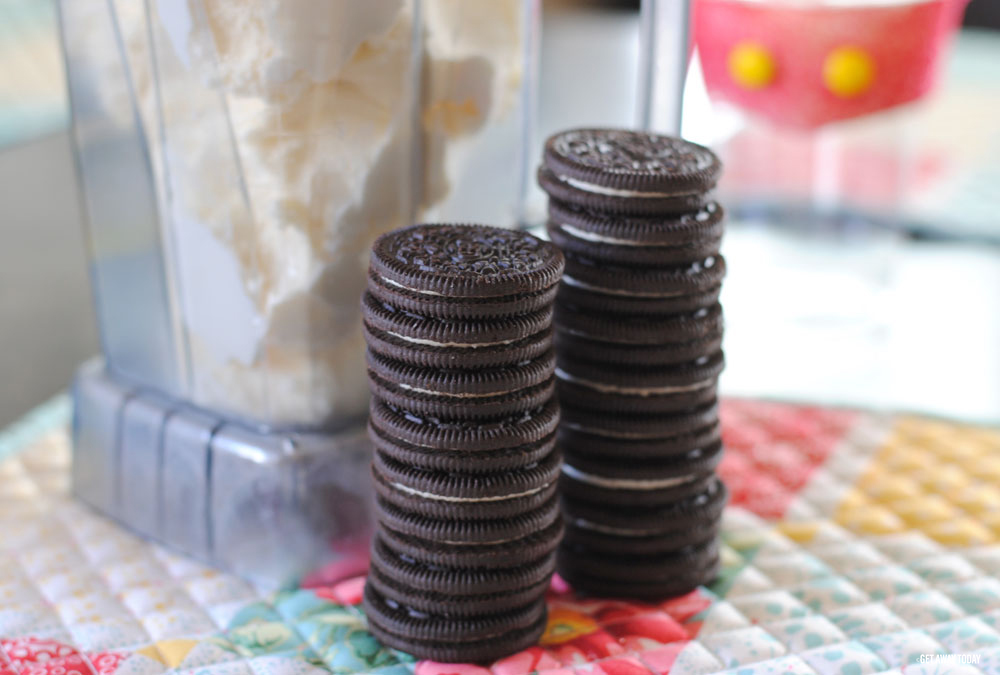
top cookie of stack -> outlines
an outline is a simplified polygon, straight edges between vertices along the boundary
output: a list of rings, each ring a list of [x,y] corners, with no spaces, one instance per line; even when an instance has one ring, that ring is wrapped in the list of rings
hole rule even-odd
[[[372,351],[416,365],[431,367],[487,367],[513,364],[542,355],[551,347],[550,322],[553,302],[563,267],[563,258],[556,249],[534,238],[486,226],[418,225],[381,237],[374,245],[363,308],[365,337]]]

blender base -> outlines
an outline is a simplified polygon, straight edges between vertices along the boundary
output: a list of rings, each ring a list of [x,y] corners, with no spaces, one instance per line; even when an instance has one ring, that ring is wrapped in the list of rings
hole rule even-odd
[[[368,545],[373,520],[370,474],[371,448],[362,423],[334,434],[276,432],[270,433],[242,426],[211,413],[119,379],[98,359],[82,365],[71,388],[74,405],[72,490],[75,496],[138,534],[267,587],[277,588],[327,582],[363,572],[367,565]]]

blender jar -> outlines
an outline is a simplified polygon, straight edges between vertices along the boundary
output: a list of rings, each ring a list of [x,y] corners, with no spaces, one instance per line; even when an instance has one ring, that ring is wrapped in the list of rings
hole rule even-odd
[[[359,306],[371,243],[382,232],[424,219],[467,220],[514,226],[525,181],[524,141],[535,79],[530,65],[538,0],[329,0],[145,0],[60,0],[61,25],[73,117],[73,136],[85,202],[93,284],[106,365],[86,367],[77,379],[75,489],[90,503],[171,544],[171,509],[193,495],[166,494],[163,486],[192,482],[165,480],[180,449],[189,454],[205,492],[193,518],[207,518],[206,536],[182,548],[218,562],[232,547],[220,539],[256,508],[263,529],[295,531],[305,540],[321,529],[325,548],[333,530],[342,541],[362,531],[364,516],[353,516],[350,527],[330,529],[343,498],[318,511],[295,476],[278,478],[309,450],[309,477],[338,474],[315,467],[315,462],[341,463],[352,500],[363,503],[368,480],[362,429],[368,401]],[[136,467],[160,467],[147,472],[150,490],[136,489]],[[249,493],[221,482],[253,474]],[[242,569],[248,555],[222,563]],[[307,512],[314,522],[287,525]],[[231,495],[226,504],[211,504],[219,494]],[[132,431],[152,440],[136,443]],[[180,441],[169,434],[183,427]]]

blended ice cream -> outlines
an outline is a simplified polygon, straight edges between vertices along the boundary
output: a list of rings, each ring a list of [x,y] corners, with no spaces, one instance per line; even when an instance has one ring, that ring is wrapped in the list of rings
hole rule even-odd
[[[316,425],[363,415],[368,407],[359,301],[365,283],[368,249],[378,234],[422,217],[451,214],[446,206],[482,156],[481,143],[491,135],[507,134],[492,145],[515,146],[523,64],[524,3],[519,0],[422,0],[416,13],[413,0],[154,0],[148,3],[113,0],[138,112],[148,144],[160,205],[181,345],[187,359],[190,396],[195,403],[273,425]]]

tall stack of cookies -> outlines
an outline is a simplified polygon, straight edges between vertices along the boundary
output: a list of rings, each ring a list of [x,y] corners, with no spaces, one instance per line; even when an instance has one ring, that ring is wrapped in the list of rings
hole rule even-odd
[[[681,594],[711,580],[718,572],[717,530],[727,492],[714,473],[722,451],[716,394],[718,377],[723,367],[721,310],[718,300],[726,265],[719,253],[724,212],[711,196],[722,167],[713,152],[676,138],[622,130],[580,129],[557,134],[547,141],[538,181],[549,196],[548,235],[565,253],[566,267],[555,309],[558,390],[563,416],[558,439],[565,459],[561,481],[566,533],[559,555],[558,572],[577,589],[599,594],[648,598]]]
[[[373,465],[377,522],[364,604],[371,632],[386,644],[421,657],[442,661],[490,661],[535,644],[546,626],[545,593],[556,564],[556,550],[563,531],[557,492],[561,458],[555,448],[559,410],[555,395],[552,319],[554,299],[564,260],[557,247],[525,233],[481,226],[419,225],[382,235],[373,246],[367,290],[362,303],[372,401],[369,431],[375,450]]]

